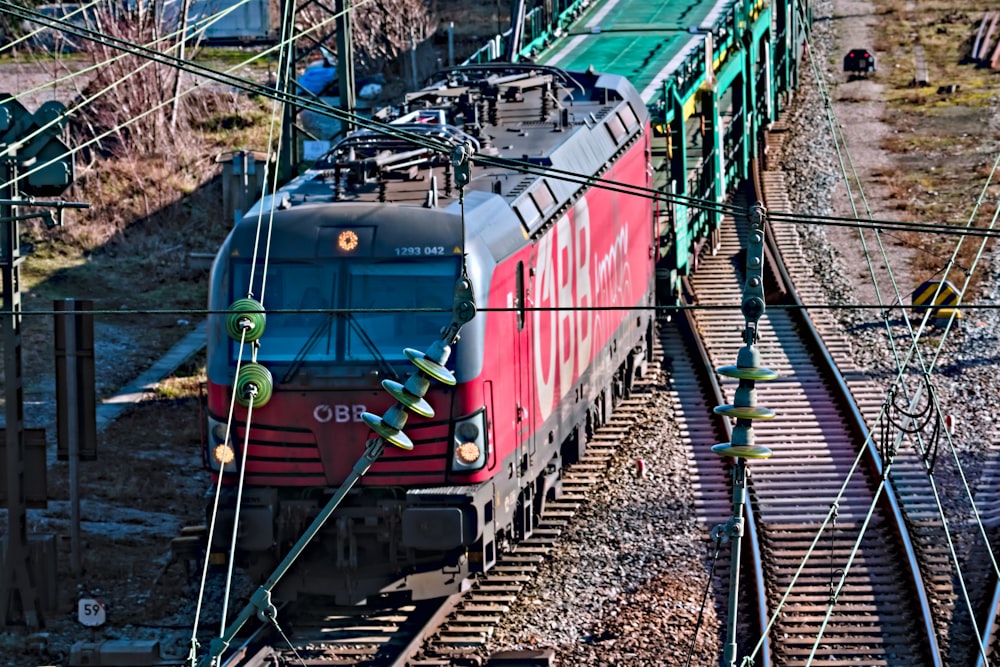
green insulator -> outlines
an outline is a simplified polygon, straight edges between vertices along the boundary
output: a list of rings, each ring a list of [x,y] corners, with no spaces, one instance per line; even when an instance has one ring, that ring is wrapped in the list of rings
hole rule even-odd
[[[456,379],[452,373],[443,366],[435,361],[429,358],[422,352],[418,350],[410,348],[405,348],[404,353],[409,359],[413,363],[422,371],[442,383],[451,386],[456,385]]]
[[[241,366],[237,375],[234,387],[236,402],[244,407],[259,408],[267,404],[273,394],[273,380],[271,372],[265,367],[255,362],[250,362]]]
[[[777,372],[766,368],[756,367],[725,366],[716,368],[721,375],[735,378],[758,381],[765,381],[777,379],[779,376]]]
[[[752,424],[744,424],[739,422],[732,428],[732,444],[740,446],[755,446],[755,432]]]
[[[414,445],[405,433],[389,424],[385,423],[381,417],[371,413],[365,412],[361,414],[363,422],[373,431],[386,441],[401,449],[409,451],[413,449]]]
[[[733,404],[737,406],[754,406],[758,404],[757,396],[757,392],[754,381],[746,380],[741,380],[735,392]]]
[[[434,418],[434,411],[426,400],[409,392],[407,388],[399,383],[391,380],[386,379],[382,381],[383,388],[395,398],[400,403],[404,405],[409,409],[423,417],[430,418]]]
[[[714,408],[715,413],[738,419],[746,419],[755,420],[770,419],[776,416],[775,411],[765,407],[757,406],[722,405]]]
[[[756,445],[739,445],[732,443],[721,443],[712,447],[712,451],[721,456],[725,456],[741,458],[766,459],[772,457],[772,450],[764,446]]]
[[[249,342],[257,340],[264,334],[266,316],[261,303],[251,298],[244,298],[236,301],[230,306],[226,321],[226,332],[233,340]]]
[[[389,408],[382,417],[382,422],[387,426],[398,431],[402,431],[406,424],[409,416],[404,405],[397,403]]]
[[[451,347],[443,340],[440,339],[433,342],[427,350],[422,353],[422,356],[442,366],[444,366],[450,357],[451,351]],[[415,350],[416,353],[421,355],[420,350]]]
[[[743,368],[755,368],[761,366],[761,361],[759,349],[753,343],[740,348],[737,355],[737,366]]]
[[[407,379],[403,388],[411,394],[417,397],[422,397],[426,395],[430,386],[430,381],[428,377],[421,373],[412,373]]]

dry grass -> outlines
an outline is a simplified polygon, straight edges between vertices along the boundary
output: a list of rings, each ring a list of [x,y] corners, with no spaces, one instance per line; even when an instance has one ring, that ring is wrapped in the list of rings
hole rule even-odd
[[[883,142],[884,149],[896,156],[896,172],[884,175],[891,184],[891,198],[904,218],[923,223],[973,224],[982,227],[992,213],[992,204],[985,207],[973,218],[973,207],[990,173],[997,148],[997,137],[989,129],[998,105],[996,87],[1000,73],[971,64],[967,58],[983,11],[982,4],[964,0],[910,3],[899,0],[884,0],[878,3],[879,11],[896,20],[884,21],[876,48],[880,55],[878,77],[884,82],[889,104],[888,121],[897,131]],[[915,249],[912,269],[918,277],[938,274],[946,265],[960,241],[956,236],[903,233],[899,238]],[[969,237],[958,248],[957,264],[968,269],[980,247],[979,239]],[[911,87],[917,68],[918,44],[923,50],[929,85],[925,87]]]
[[[205,354],[202,350],[192,359],[156,385],[155,392],[157,399],[176,400],[197,396],[202,397],[205,391]]]

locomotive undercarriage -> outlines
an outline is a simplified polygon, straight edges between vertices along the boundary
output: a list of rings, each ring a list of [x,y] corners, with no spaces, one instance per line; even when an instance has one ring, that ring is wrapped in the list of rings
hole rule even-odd
[[[470,550],[483,541],[483,527],[492,503],[492,484],[476,486],[458,486],[411,490],[390,487],[362,488],[351,492],[274,589],[276,598],[287,600],[306,594],[335,598],[337,604],[351,605],[361,603],[375,591],[383,595],[405,590],[414,600],[457,592],[470,573]],[[288,489],[257,488],[244,491],[235,563],[256,583],[264,582],[325,505],[330,493],[304,498]],[[222,499],[219,524],[222,528],[213,541],[213,551],[225,551],[234,516],[235,490],[230,490]]]
[[[338,605],[362,604],[376,590],[381,597],[399,594],[415,600],[452,594],[467,588],[470,575],[492,568],[499,554],[530,535],[546,498],[561,494],[561,465],[557,456],[539,477],[519,490],[516,485],[451,486],[405,490],[401,488],[367,488],[352,492],[274,589],[275,598],[289,600],[304,594],[333,597]],[[235,562],[255,584],[264,582],[322,508],[328,496],[303,498],[284,490],[266,488],[245,490]],[[224,494],[213,552],[224,552],[234,517],[235,490]]]

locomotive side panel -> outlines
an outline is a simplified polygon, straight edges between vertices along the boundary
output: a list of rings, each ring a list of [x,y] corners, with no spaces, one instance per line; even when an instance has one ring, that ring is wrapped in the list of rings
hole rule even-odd
[[[489,319],[484,345],[484,375],[492,379],[496,409],[493,419],[500,462],[494,479],[494,508],[501,533],[524,537],[531,518],[527,516],[544,501],[546,470],[562,470],[561,455],[567,441],[604,419],[615,398],[612,379],[623,373],[637,347],[643,349],[652,322],[654,233],[653,206],[645,197],[591,188],[565,213],[554,219],[531,247],[498,264],[489,292]],[[647,132],[603,176],[613,181],[649,187]]]
[[[535,379],[537,398],[535,409],[536,419],[545,422],[564,405],[570,393],[586,371],[610,378],[618,346],[615,336],[622,321],[630,317],[629,308],[651,305],[649,287],[652,281],[653,228],[651,203],[643,197],[594,188],[578,201],[567,215],[561,217],[539,243],[529,303],[533,310]],[[635,144],[605,177],[609,180],[649,187],[647,154],[645,141]],[[594,398],[594,390],[580,395]]]

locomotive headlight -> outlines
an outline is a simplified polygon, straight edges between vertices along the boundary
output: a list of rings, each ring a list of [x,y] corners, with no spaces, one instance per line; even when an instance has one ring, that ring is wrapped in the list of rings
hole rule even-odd
[[[471,421],[457,423],[456,430],[456,439],[462,443],[473,443],[478,440],[480,433],[479,425]]]
[[[481,451],[478,445],[474,442],[465,442],[457,445],[455,453],[455,458],[456,462],[465,465],[473,465],[480,459]]]
[[[213,470],[220,470],[224,472],[236,472],[235,457],[235,450],[231,441],[226,438],[227,428],[225,423],[209,418],[208,465]]]
[[[233,463],[235,460],[235,453],[230,444],[221,444],[216,446],[213,452],[214,461],[218,464],[225,465]]]
[[[471,472],[483,468],[487,460],[487,441],[485,435],[485,410],[481,410],[466,418],[456,422],[454,433],[452,465],[452,472]]]

